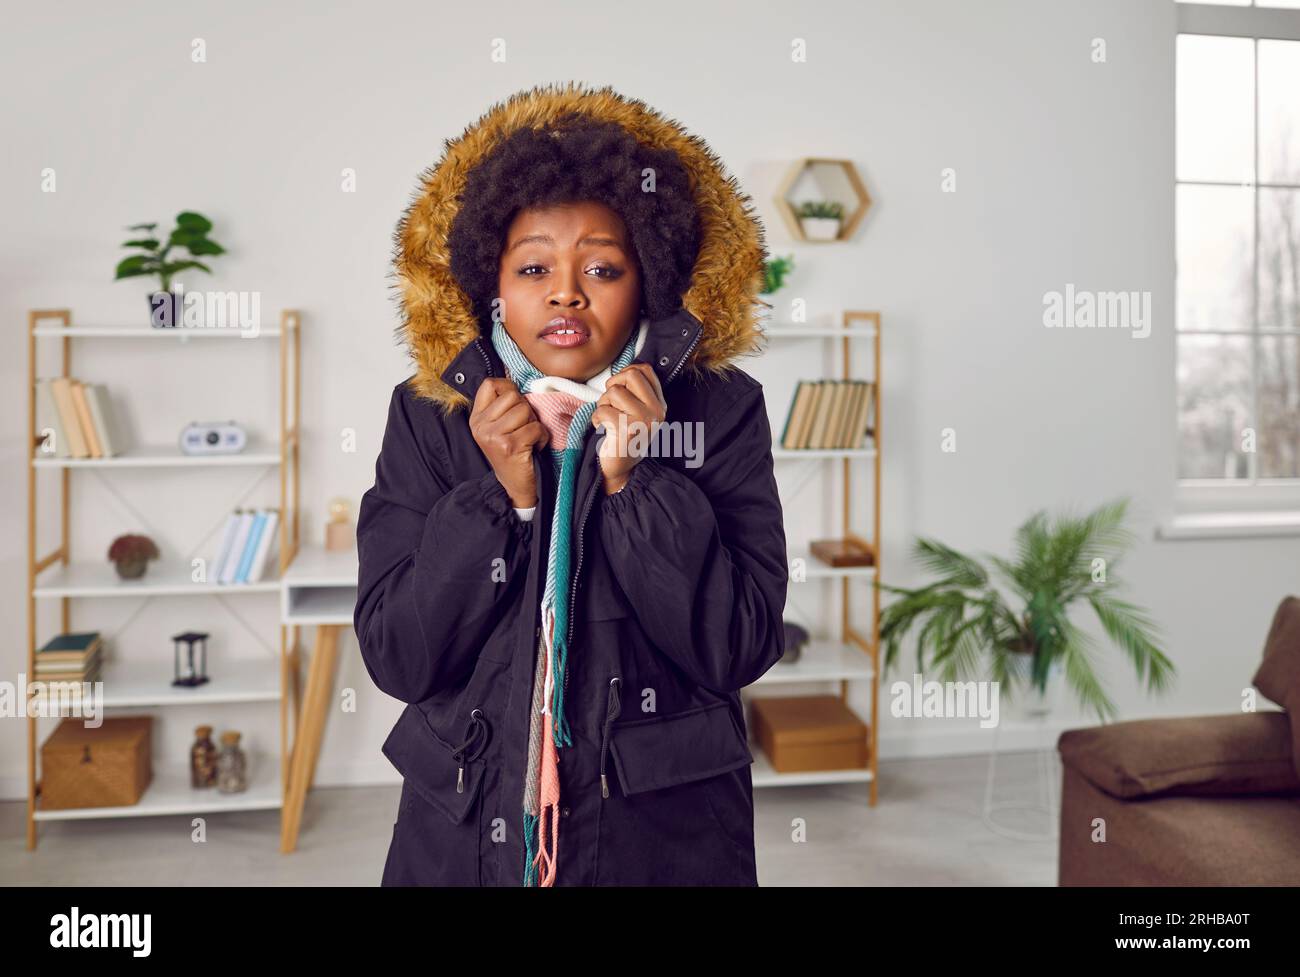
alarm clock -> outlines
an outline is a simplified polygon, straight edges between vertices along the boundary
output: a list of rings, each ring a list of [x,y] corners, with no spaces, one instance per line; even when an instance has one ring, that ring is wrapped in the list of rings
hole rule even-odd
[[[182,452],[189,455],[207,455],[232,454],[241,452],[247,446],[247,436],[243,427],[233,421],[223,422],[191,423],[182,430],[180,437],[180,447]]]

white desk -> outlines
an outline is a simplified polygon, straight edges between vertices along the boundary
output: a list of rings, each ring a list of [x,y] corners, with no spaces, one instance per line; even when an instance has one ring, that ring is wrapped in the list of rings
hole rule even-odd
[[[316,636],[290,760],[289,785],[282,818],[282,853],[295,850],[305,796],[313,781],[326,719],[329,713],[337,665],[338,634],[343,627],[351,627],[357,598],[358,566],[356,550],[328,551],[319,546],[303,546],[281,578],[281,618],[284,625],[293,629],[291,643],[296,702],[298,650],[297,627],[315,626]]]

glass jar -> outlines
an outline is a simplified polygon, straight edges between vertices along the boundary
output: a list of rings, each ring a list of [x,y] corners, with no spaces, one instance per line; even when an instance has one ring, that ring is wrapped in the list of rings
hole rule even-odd
[[[196,739],[191,750],[191,785],[195,788],[204,788],[213,786],[217,781],[217,769],[218,751],[211,738],[212,726],[201,725],[195,728]]]
[[[217,778],[218,790],[223,793],[236,793],[247,790],[246,758],[243,750],[239,747],[240,733],[236,731],[226,731],[221,736],[222,745],[217,761]]]

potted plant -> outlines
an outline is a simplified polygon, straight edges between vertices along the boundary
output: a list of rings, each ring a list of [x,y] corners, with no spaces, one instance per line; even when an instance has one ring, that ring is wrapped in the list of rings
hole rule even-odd
[[[1081,601],[1090,605],[1107,637],[1128,657],[1149,691],[1164,690],[1174,675],[1174,666],[1156,644],[1155,626],[1145,612],[1116,593],[1121,587],[1113,572],[1119,558],[1134,536],[1122,525],[1129,500],[1121,499],[1080,518],[1035,513],[1016,531],[1014,560],[988,555],[987,561],[1013,594],[1015,609],[994,583],[984,564],[933,539],[919,538],[914,542],[914,558],[940,579],[916,589],[877,584],[882,589],[900,596],[880,613],[880,637],[886,648],[886,668],[894,663],[902,637],[915,625],[921,624],[917,637],[918,670],[924,671],[926,649],[932,650],[931,667],[938,666],[945,682],[975,677],[981,651],[988,651],[991,677],[1007,692],[1019,685],[1038,695],[1039,711],[1047,711],[1049,677],[1058,685],[1061,672],[1081,704],[1105,721],[1117,715],[1115,706],[1104,691],[1090,661],[1094,642],[1069,617],[1070,606]]]
[[[214,225],[200,213],[186,211],[177,215],[176,226],[169,234],[165,245],[153,235],[158,223],[143,223],[129,226],[128,230],[146,232],[148,236],[124,242],[123,247],[138,248],[142,252],[123,259],[117,266],[114,280],[143,276],[159,275],[161,288],[149,295],[151,325],[157,328],[177,326],[181,320],[182,295],[171,291],[171,277],[178,272],[194,268],[210,273],[212,269],[195,258],[202,256],[225,254],[225,249],[207,236]],[[169,251],[182,247],[192,257],[169,260]]]
[[[771,300],[776,292],[784,285],[786,276],[794,269],[794,260],[792,256],[778,257],[769,260],[764,263],[764,284],[759,294],[764,304],[761,318],[766,319],[772,317],[775,308]]]
[[[144,575],[149,560],[158,558],[160,554],[156,545],[148,536],[133,534],[126,534],[115,539],[110,546],[107,558],[114,563],[118,575],[123,579],[137,579]]]
[[[802,204],[797,212],[805,237],[811,241],[832,241],[839,237],[843,215],[843,204],[831,201],[810,201]]]

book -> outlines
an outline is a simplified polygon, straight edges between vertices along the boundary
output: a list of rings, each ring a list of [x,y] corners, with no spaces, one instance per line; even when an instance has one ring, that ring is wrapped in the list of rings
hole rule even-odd
[[[254,583],[263,580],[266,576],[269,559],[276,536],[276,531],[279,525],[279,509],[268,509],[265,514],[266,519],[256,551],[253,556],[247,578],[247,582]]]
[[[794,434],[792,448],[802,449],[808,446],[809,436],[818,407],[824,393],[825,381],[821,380],[809,382],[810,392],[808,403],[801,424]]]
[[[854,437],[855,425],[867,391],[867,381],[855,381],[851,401],[845,416],[845,421],[839,436],[840,447],[853,448],[859,446]]]
[[[248,573],[266,523],[266,513],[260,510],[255,513],[253,523],[242,550],[234,579],[234,583],[246,583],[248,579]]]
[[[77,416],[87,448],[90,457],[95,458],[103,457],[103,453],[84,393],[84,386],[80,381],[73,379],[71,385],[72,397]]]
[[[835,379],[827,379],[827,401],[826,410],[822,414],[822,423],[818,428],[818,434],[813,443],[809,444],[809,448],[827,448],[827,434],[835,417],[835,412],[840,403],[840,382]]]
[[[791,449],[797,447],[797,433],[801,428],[813,394],[813,384],[808,381],[800,380],[793,396],[781,440],[781,447]]]
[[[38,659],[35,666],[35,673],[42,677],[50,675],[69,674],[80,675],[98,666],[101,656],[101,646],[97,646],[83,661],[70,662],[58,661],[52,662]]]
[[[856,447],[861,445],[867,434],[873,431],[875,390],[874,381],[866,381],[862,401],[859,405],[850,434],[851,446]]]
[[[71,379],[66,377],[56,377],[49,382],[65,438],[68,444],[70,458],[85,458],[89,456],[88,448],[82,432],[73,397]]]
[[[234,582],[240,560],[255,518],[254,513],[250,511],[240,513],[240,521],[229,554],[222,568],[217,582],[224,585]]]
[[[229,514],[223,528],[220,545],[216,557],[209,566],[209,578],[215,582],[220,582],[221,573],[230,555],[238,529],[242,511],[237,509]]]
[[[115,418],[111,410],[111,403],[104,385],[95,383],[82,385],[95,432],[104,457],[110,457],[120,454],[126,446],[120,430],[115,423]]]
[[[838,380],[834,382],[835,394],[821,446],[822,448],[831,449],[841,447],[839,437],[852,388],[852,381]]]
[[[815,448],[821,445],[834,397],[834,381],[828,380],[818,381],[822,386],[822,395],[818,402],[816,414],[813,419],[809,435],[805,443],[806,447]]]
[[[69,445],[51,387],[50,380],[44,379],[37,382],[37,430],[34,434],[44,439],[43,443],[36,446],[37,457],[70,457]],[[47,443],[50,450],[45,450]]]
[[[52,638],[36,652],[38,656],[83,655],[93,650],[102,640],[99,631],[63,633]]]

